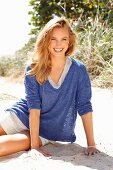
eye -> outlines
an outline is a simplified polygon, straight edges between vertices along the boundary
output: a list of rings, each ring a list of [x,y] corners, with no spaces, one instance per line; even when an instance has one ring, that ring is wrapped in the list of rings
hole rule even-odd
[[[51,40],[55,40],[55,38],[51,38]]]
[[[63,38],[64,41],[67,41],[67,38]]]

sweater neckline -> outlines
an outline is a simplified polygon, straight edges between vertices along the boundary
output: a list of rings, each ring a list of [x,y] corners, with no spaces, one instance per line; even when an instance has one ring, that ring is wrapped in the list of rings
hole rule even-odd
[[[56,88],[51,84],[49,80],[47,80],[48,83],[51,88],[57,91],[58,90],[60,90],[65,82],[69,74],[71,69],[72,69],[73,64],[73,60],[71,59],[72,62],[70,67],[63,81],[60,86]]]

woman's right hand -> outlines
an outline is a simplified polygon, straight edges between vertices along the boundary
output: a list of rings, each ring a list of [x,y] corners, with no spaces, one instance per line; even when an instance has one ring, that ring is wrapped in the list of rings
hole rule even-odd
[[[47,151],[42,149],[43,148],[38,148],[37,150],[38,152],[46,157],[49,157],[53,155]]]
[[[38,154],[38,156],[51,157],[53,155],[51,154],[47,151],[44,150],[40,148],[36,148],[35,150],[34,148],[30,150],[30,155],[32,156],[33,155],[37,156]]]

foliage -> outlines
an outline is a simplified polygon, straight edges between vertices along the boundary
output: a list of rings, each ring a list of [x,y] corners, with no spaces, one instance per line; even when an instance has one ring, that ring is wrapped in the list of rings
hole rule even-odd
[[[112,82],[111,76],[113,78],[113,36],[113,28],[106,24],[101,22],[101,18],[96,17],[95,20],[90,19],[86,21],[82,24],[80,25],[86,24],[86,28],[82,28],[82,31],[78,32],[78,50],[76,54],[76,57],[84,62],[86,65],[93,81],[99,82],[98,86],[103,86],[102,83],[102,77],[104,77],[103,81],[107,86],[107,84],[113,85],[113,80]],[[76,26],[75,28],[76,32],[78,28]],[[106,78],[106,84],[105,81],[105,76]],[[108,84],[108,79],[109,79],[109,83]]]
[[[101,14],[102,18],[113,25],[113,4],[112,0],[92,0],[94,1],[86,0],[82,1],[74,0],[30,0],[29,3],[29,5],[33,8],[31,9],[33,10],[29,11],[29,15],[31,15],[31,21],[32,22],[28,23],[34,27],[31,31],[31,35],[32,34],[36,35],[41,28],[52,18],[56,15],[59,16],[64,16],[67,18],[72,20],[72,22],[75,21],[79,20],[77,19],[81,19],[83,20],[89,18],[87,17],[94,18],[98,13],[98,15]]]
[[[2,76],[6,76],[8,72],[12,66],[11,64],[12,60],[11,56],[4,56],[0,57],[0,75]]]
[[[101,72],[99,76],[95,77],[96,78],[92,80],[93,87],[94,86],[96,86],[105,88],[108,87],[106,88],[111,88],[112,87],[113,89],[113,64],[111,65],[110,65],[104,68],[102,72]]]
[[[34,9],[28,13],[32,15],[31,23],[35,28],[31,30],[31,34],[35,34],[34,38],[31,38],[28,42],[23,48],[19,50],[12,56],[6,56],[0,57],[0,75],[3,76],[13,75],[16,77],[18,77],[24,73],[25,66],[27,62],[28,58],[28,53],[32,51],[36,39],[36,35],[38,32],[47,21],[55,15],[62,16],[66,16],[72,23],[73,29],[77,32],[78,36],[78,49],[76,53],[75,57],[83,61],[86,65],[92,79],[92,83],[102,87],[111,86],[113,87],[113,30],[113,20],[111,20],[113,16],[113,6],[112,1],[108,0],[101,1],[93,0],[95,1],[86,0],[82,1],[72,0],[59,0],[61,1],[55,0],[48,1],[44,0],[38,1],[40,0],[30,0],[30,4]]]
[[[23,75],[25,68],[26,64],[28,60],[30,51],[32,51],[34,47],[35,38],[31,38],[25,46],[21,49],[16,52],[15,53],[14,55],[10,56],[4,56],[0,57],[0,75],[2,76],[6,76],[13,75],[15,78],[20,76]]]

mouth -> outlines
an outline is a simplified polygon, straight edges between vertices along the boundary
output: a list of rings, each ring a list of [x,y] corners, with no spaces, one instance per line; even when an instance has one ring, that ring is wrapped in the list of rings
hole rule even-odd
[[[59,52],[63,51],[63,48],[54,48],[54,49],[55,52]]]

